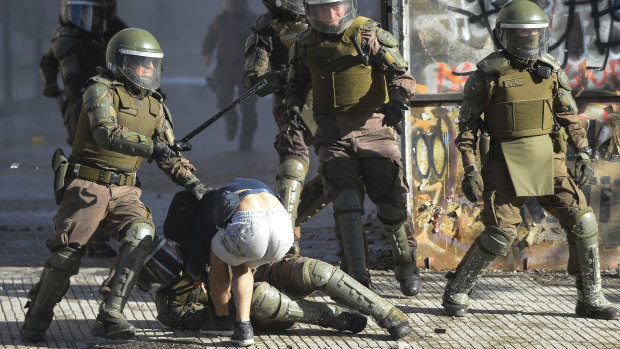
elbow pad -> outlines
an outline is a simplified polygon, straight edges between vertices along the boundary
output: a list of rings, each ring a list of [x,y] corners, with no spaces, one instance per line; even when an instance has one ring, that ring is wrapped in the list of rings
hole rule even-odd
[[[153,143],[151,139],[143,135],[133,132],[113,133],[114,126],[101,126],[95,128],[92,132],[95,141],[97,145],[109,150],[123,154],[133,156],[138,156],[146,158],[150,158],[153,150]]]

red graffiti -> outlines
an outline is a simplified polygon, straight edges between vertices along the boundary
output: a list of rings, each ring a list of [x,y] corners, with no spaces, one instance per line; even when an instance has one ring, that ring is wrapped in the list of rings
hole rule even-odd
[[[461,91],[468,77],[469,76],[464,76],[454,75],[453,72],[469,72],[475,70],[475,64],[470,62],[464,62],[457,65],[448,66],[445,62],[439,62],[437,68],[437,93],[447,92],[445,91],[448,90],[452,92],[456,92]],[[447,89],[444,89],[443,84],[445,79],[447,79],[449,86]]]
[[[609,59],[604,70],[595,70],[587,69],[587,62],[585,58],[580,60],[575,60],[569,59],[564,70],[569,77],[571,87],[574,88],[584,89],[603,88],[616,88],[620,87],[620,78],[617,73],[617,69],[620,64],[620,60],[613,58]]]

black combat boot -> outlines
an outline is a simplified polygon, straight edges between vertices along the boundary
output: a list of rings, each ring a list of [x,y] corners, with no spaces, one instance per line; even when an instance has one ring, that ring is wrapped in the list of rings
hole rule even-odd
[[[76,249],[69,247],[63,247],[54,251],[50,256],[46,262],[40,280],[29,293],[28,297],[29,299],[25,306],[28,310],[25,317],[24,324],[20,331],[22,338],[26,341],[36,342],[44,340],[45,334],[53,318],[53,310],[55,306],[62,298],[69,288],[70,277],[78,272],[81,258],[84,253],[84,249]]]
[[[469,303],[469,295],[473,287],[486,270],[497,256],[505,256],[510,248],[513,238],[503,231],[496,227],[488,226],[475,241],[471,246],[457,267],[455,272],[450,272],[445,276],[448,280],[446,286],[442,299],[442,303],[446,315],[450,316],[463,317],[467,315]]]

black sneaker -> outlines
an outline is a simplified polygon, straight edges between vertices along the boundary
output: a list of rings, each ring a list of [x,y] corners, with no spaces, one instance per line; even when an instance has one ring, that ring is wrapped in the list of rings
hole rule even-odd
[[[250,321],[242,321],[238,322],[235,322],[234,327],[234,333],[231,338],[231,341],[239,346],[249,346],[254,344],[254,338],[253,329]]]
[[[233,336],[233,322],[231,316],[218,316],[214,315],[208,317],[207,321],[200,327],[200,332],[208,335],[217,336]]]

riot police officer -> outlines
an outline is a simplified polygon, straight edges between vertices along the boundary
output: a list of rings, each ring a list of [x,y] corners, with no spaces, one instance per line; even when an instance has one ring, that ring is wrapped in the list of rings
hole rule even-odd
[[[317,127],[314,142],[320,161],[319,169],[327,192],[333,203],[335,219],[341,236],[348,274],[366,286],[370,283],[364,250],[364,234],[361,223],[365,191],[377,206],[377,216],[384,226],[393,252],[395,275],[404,294],[410,296],[419,293],[421,284],[416,263],[415,251],[409,244],[405,227],[407,213],[405,197],[409,189],[403,176],[401,155],[393,128],[404,118],[405,105],[415,93],[415,80],[407,71],[407,64],[400,55],[396,39],[371,19],[357,15],[357,0],[305,0],[305,11],[311,28],[301,34],[294,46],[291,58],[292,65],[286,94],[289,122],[294,128],[304,129],[300,111],[311,87],[313,92],[313,112]]]
[[[81,89],[87,80],[96,74],[96,67],[105,65],[105,43],[101,34],[106,31],[107,24],[106,15],[106,2],[102,0],[88,0],[84,1],[68,0],[63,0],[60,19],[60,25],[55,29],[50,46],[42,58],[40,64],[40,73],[44,87],[43,92],[45,96],[59,99],[63,121],[68,133],[68,143],[71,145],[75,136],[78,118],[82,103]],[[57,77],[60,70],[63,86],[62,91],[57,83]]]
[[[583,186],[591,179],[593,172],[590,162],[590,151],[585,132],[575,115],[577,108],[571,93],[569,82],[558,61],[547,53],[549,24],[542,10],[533,1],[515,0],[504,7],[497,16],[494,34],[502,48],[477,64],[478,69],[469,77],[464,89],[465,98],[459,116],[459,133],[456,144],[462,155],[465,177],[462,184],[463,192],[470,201],[478,202],[476,188],[481,187],[484,207],[480,215],[485,228],[458,265],[455,272],[447,274],[448,280],[443,297],[444,312],[450,316],[466,316],[469,304],[469,295],[476,282],[497,256],[505,256],[517,235],[517,227],[521,221],[519,211],[527,197],[534,196],[546,210],[558,219],[566,231],[569,248],[568,272],[576,277],[578,296],[576,311],[578,315],[592,318],[611,319],[620,317],[620,311],[609,303],[602,294],[598,252],[598,229],[594,213],[577,185]],[[475,147],[481,124],[490,136],[490,151],[482,155],[482,169],[480,173],[475,164]],[[566,139],[576,150],[575,180],[569,176],[566,165]]]
[[[303,132],[288,126],[285,101],[285,88],[288,72],[290,49],[300,33],[307,28],[302,0],[288,0],[282,1],[262,0],[268,10],[257,19],[252,26],[252,32],[245,42],[245,59],[243,83],[246,88],[253,86],[261,79],[268,79],[269,84],[257,92],[258,96],[263,96],[274,93],[274,105],[273,114],[278,128],[278,132],[274,145],[279,156],[279,163],[276,179],[275,192],[281,197],[293,223],[296,219],[298,206],[309,163],[309,152],[307,142],[313,136],[308,132]],[[299,251],[299,228],[295,232],[295,250]]]
[[[222,0],[223,11],[216,16],[209,26],[207,33],[202,46],[202,54],[206,66],[211,66],[214,57],[218,61],[211,76],[207,77],[207,85],[216,93],[216,101],[218,108],[225,108],[233,99],[236,87],[239,95],[242,88],[239,78],[243,73],[244,58],[243,54],[244,48],[244,42],[248,33],[248,27],[255,18],[255,14],[248,10],[247,0]],[[230,110],[226,118],[226,138],[231,141],[236,137],[238,126],[241,122],[241,131],[239,137],[239,150],[250,150],[257,126],[257,116],[255,108],[256,96],[252,96],[241,104],[241,111],[243,119],[239,121],[239,116],[236,110]]]
[[[68,133],[68,142],[71,146],[75,135],[78,119],[82,104],[82,96],[81,89],[88,79],[96,74],[96,67],[105,65],[105,49],[107,42],[104,35],[109,32],[108,18],[109,1],[95,0],[82,1],[64,0],[62,6],[60,24],[55,30],[50,47],[43,56],[40,63],[40,73],[44,86],[43,95],[58,99],[65,127]],[[108,238],[97,230],[88,244],[89,255],[96,258],[103,257],[113,257],[117,253],[107,244]],[[57,77],[60,70],[63,83],[63,91],[57,85]]]
[[[136,173],[144,159],[155,162],[175,183],[182,185],[197,198],[210,191],[193,173],[195,169],[188,161],[169,147],[174,141],[170,112],[155,89],[159,87],[163,53],[157,40],[144,29],[128,28],[117,33],[108,44],[106,55],[106,70],[88,80],[83,97],[83,107],[79,119],[71,157],[59,162],[55,175],[57,180],[64,180],[64,185],[57,187],[60,204],[54,220],[55,230],[46,243],[51,253],[44,266],[40,281],[29,295],[28,310],[21,332],[23,339],[31,341],[43,340],[53,316],[53,309],[68,289],[70,277],[78,272],[85,245],[98,226],[120,242],[117,272],[112,280],[110,295],[101,303],[95,325],[91,330],[94,335],[111,339],[127,339],[135,336],[135,330],[122,313],[145,259],[151,250],[155,229],[149,209],[140,200],[141,191]]]

